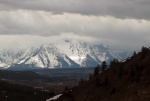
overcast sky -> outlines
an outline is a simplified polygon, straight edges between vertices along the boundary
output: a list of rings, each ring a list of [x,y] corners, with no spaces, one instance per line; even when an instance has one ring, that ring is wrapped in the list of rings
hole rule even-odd
[[[7,48],[23,48],[28,47],[34,45],[39,45],[47,43],[54,41],[66,39],[73,39],[86,41],[93,44],[95,43],[100,44],[105,44],[116,50],[140,50],[141,46],[149,46],[150,40],[150,0],[0,0],[0,49]]]

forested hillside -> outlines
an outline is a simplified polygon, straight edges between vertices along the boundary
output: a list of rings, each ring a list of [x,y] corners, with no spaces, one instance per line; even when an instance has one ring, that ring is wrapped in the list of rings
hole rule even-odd
[[[86,81],[83,80],[78,86],[73,88],[69,90],[66,90],[63,94],[57,101],[149,101],[150,97],[149,94],[150,96],[150,49],[145,47],[142,47],[141,51],[136,54],[135,51],[133,55],[133,56],[124,61],[120,62],[117,62],[115,61],[111,63],[110,68],[101,70],[101,72],[93,76],[95,77],[90,77],[90,80]]]

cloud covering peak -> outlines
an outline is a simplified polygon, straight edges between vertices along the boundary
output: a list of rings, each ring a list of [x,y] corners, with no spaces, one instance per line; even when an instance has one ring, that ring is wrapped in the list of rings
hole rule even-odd
[[[148,0],[93,0],[36,0],[1,0],[0,3],[0,47],[4,47],[5,39],[14,41],[9,45],[9,41],[5,46],[12,46],[12,43],[21,43],[20,47],[29,45],[33,43],[35,44],[37,39],[42,43],[46,43],[53,39],[57,41],[58,40],[68,38],[72,39],[76,38],[78,40],[85,40],[91,43],[103,43],[113,47],[119,49],[135,50],[142,46],[148,46],[150,39],[150,32],[149,28],[150,24],[150,1]],[[24,40],[28,40],[28,42],[22,41]]]

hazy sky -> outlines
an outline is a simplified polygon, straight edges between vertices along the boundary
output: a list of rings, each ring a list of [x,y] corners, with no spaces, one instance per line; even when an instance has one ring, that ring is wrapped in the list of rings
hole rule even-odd
[[[117,50],[139,50],[141,46],[149,46],[150,40],[150,0],[0,0],[0,49],[7,48],[11,48],[13,47],[17,48],[21,48],[28,47],[34,45],[39,45],[53,41],[65,39],[74,39],[86,41],[90,43],[105,44]]]

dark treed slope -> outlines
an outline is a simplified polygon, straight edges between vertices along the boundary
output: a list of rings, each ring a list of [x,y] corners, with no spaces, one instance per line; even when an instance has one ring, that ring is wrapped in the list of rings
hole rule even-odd
[[[57,101],[149,101],[150,99],[150,49],[148,48],[143,47],[141,51],[138,54],[134,53],[134,55],[130,58],[127,59],[127,60],[120,63],[113,64],[110,68],[104,71],[95,77],[91,78],[89,81],[85,81],[76,87],[71,90],[73,91],[70,91],[70,90],[62,95]]]
[[[53,81],[51,78],[44,76],[34,72],[30,71],[14,71],[4,70],[0,70],[0,79],[9,80],[20,80],[35,81],[48,81],[46,82],[50,81]]]
[[[45,100],[49,98],[49,97],[54,95],[54,93],[52,92],[46,91],[39,89],[31,88],[33,87],[24,86],[16,84],[11,84],[4,81],[0,80],[0,101],[47,101]]]

